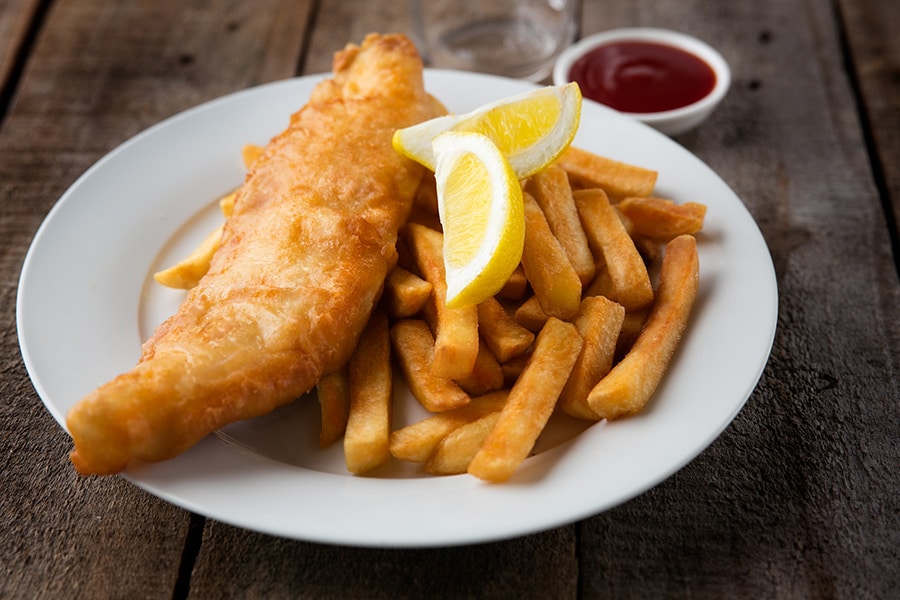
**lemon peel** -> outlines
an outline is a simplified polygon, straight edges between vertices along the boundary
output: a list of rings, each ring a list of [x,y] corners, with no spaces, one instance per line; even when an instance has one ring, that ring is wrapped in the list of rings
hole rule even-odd
[[[572,82],[564,85],[543,87],[493,102],[464,114],[442,116],[395,132],[392,139],[393,146],[400,153],[434,170],[436,163],[431,141],[441,133],[448,131],[481,133],[490,138],[507,158],[517,177],[522,180],[540,170],[560,156],[573,140],[580,121],[582,95],[577,83]]]
[[[433,141],[433,149],[439,213],[444,232],[444,262],[447,287],[446,305],[451,308],[476,304],[496,294],[519,264],[524,243],[524,214],[522,190],[517,176],[505,156],[488,136],[471,132],[447,131],[436,136]]]

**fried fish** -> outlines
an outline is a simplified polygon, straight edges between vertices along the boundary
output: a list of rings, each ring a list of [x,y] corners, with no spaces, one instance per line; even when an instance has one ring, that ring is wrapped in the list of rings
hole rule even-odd
[[[348,360],[382,290],[385,277],[396,260],[395,244],[399,228],[406,222],[423,169],[397,154],[390,145],[393,131],[439,115],[441,107],[425,92],[421,60],[411,42],[402,35],[372,35],[359,46],[350,45],[335,55],[333,77],[316,86],[306,106],[292,116],[288,128],[269,143],[246,177],[207,274],[190,290],[176,314],[164,322],[144,344],[139,364],[78,401],[66,418],[74,443],[71,461],[81,474],[113,474],[135,463],[173,458],[219,427],[266,413],[308,392],[322,376],[341,367]]]

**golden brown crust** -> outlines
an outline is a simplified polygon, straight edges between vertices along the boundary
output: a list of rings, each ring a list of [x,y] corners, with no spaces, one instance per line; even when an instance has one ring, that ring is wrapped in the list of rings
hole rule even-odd
[[[423,89],[421,61],[406,37],[369,35],[360,47],[349,47],[335,56],[335,76],[316,87],[308,105],[292,116],[289,128],[271,141],[246,178],[207,275],[188,294],[178,312],[161,325],[144,346],[140,364],[87,396],[70,411],[66,422],[76,444],[70,459],[82,474],[112,474],[137,461],[155,461],[173,457],[226,423],[264,414],[310,390],[324,373],[334,371],[348,359],[380,293],[386,274],[396,257],[394,247],[398,230],[407,217],[422,170],[393,151],[390,140],[394,130],[434,116],[434,105]]]

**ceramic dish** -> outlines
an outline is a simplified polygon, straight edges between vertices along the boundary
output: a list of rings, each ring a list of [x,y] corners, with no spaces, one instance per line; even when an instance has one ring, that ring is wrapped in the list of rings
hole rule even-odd
[[[711,91],[702,98],[686,106],[659,112],[621,112],[626,115],[649,125],[668,135],[679,135],[696,127],[706,120],[726,95],[731,83],[731,72],[728,64],[719,52],[701,40],[676,31],[654,28],[622,28],[599,33],[585,37],[564,51],[556,61],[553,73],[553,83],[559,85],[569,82],[572,67],[580,59],[598,47],[617,42],[647,42],[669,46],[682,50],[699,58],[711,68],[715,78]]]
[[[747,209],[725,183],[697,158],[658,132],[593,103],[586,102],[576,145],[659,171],[658,192],[665,196],[708,203],[706,229],[699,238],[701,285],[693,319],[670,370],[647,409],[637,417],[590,428],[574,437],[564,431],[541,446],[548,449],[527,460],[507,484],[489,485],[469,476],[432,477],[406,465],[393,464],[367,478],[350,476],[344,468],[340,445],[324,451],[317,449],[316,402],[300,401],[263,418],[232,425],[172,460],[127,470],[122,476],[151,493],[185,509],[241,527],[290,538],[347,545],[391,547],[442,546],[501,539],[555,527],[594,515],[629,499],[668,477],[707,447],[734,418],[754,388],[768,357],[775,328],[777,297],[773,267],[765,243]],[[17,298],[18,333],[25,365],[44,404],[62,426],[69,407],[96,386],[129,368],[138,360],[141,341],[178,306],[183,294],[154,284],[151,273],[182,256],[221,221],[215,199],[240,184],[244,173],[240,150],[245,143],[263,144],[286,125],[289,115],[305,102],[319,77],[303,77],[239,92],[168,119],[115,149],[81,176],[56,204],[36,234],[23,267]],[[427,71],[427,86],[452,110],[460,112],[533,88],[529,83],[469,73]],[[396,425],[415,420],[422,411],[402,388],[397,394]]]

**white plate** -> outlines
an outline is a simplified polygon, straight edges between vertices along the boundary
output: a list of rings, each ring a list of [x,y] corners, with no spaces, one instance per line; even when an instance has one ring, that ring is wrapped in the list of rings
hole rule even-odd
[[[175,460],[130,470],[123,476],[154,495],[199,514],[253,530],[310,541],[363,546],[440,546],[496,540],[551,528],[599,513],[635,496],[668,477],[707,447],[734,418],[756,385],[769,354],[776,324],[777,292],[772,263],[760,232],[736,194],[702,162],[662,134],[593,103],[585,102],[577,146],[659,171],[658,194],[681,200],[701,201],[709,205],[704,231],[700,237],[701,286],[691,325],[669,372],[647,409],[639,416],[590,429],[527,460],[509,483],[487,485],[469,476],[430,477],[407,466],[391,466],[371,477],[350,477],[343,468],[340,445],[326,451],[316,449],[316,403],[301,401],[270,416],[226,428],[226,435],[211,435]],[[246,90],[203,105],[158,124],[114,150],[80,177],[53,208],[37,233],[24,263],[17,299],[17,325],[24,362],[40,397],[60,425],[77,399],[137,362],[141,341],[177,306],[182,294],[153,285],[150,273],[182,256],[220,220],[214,200],[240,183],[244,173],[239,149],[246,143],[264,143],[285,126],[289,115],[303,104],[319,77],[305,77]],[[529,89],[533,84],[470,73],[427,71],[427,87],[453,111],[460,112]],[[399,424],[417,418],[415,403],[402,391],[395,418]]]

